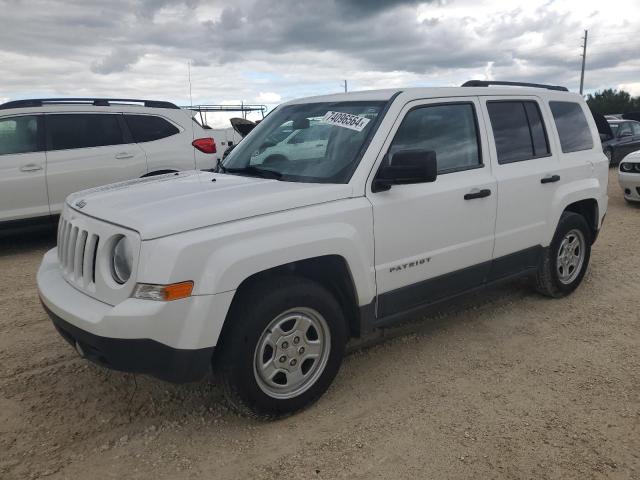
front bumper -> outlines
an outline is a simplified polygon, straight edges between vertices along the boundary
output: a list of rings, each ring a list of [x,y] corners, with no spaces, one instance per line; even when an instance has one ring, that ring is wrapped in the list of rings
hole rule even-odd
[[[619,184],[622,189],[624,196],[627,200],[636,201],[640,202],[640,173],[625,173],[619,170]]]
[[[180,383],[201,380],[210,370],[214,347],[194,350],[183,350],[175,349],[149,339],[120,339],[103,337],[86,332],[65,321],[49,309],[43,302],[43,307],[50,317],[56,329],[64,339],[70,343],[81,356],[101,366],[120,371],[135,373],[147,374],[171,382]]]
[[[122,371],[148,374],[168,381],[179,382],[195,381],[201,378],[210,370],[212,357],[233,292],[227,292],[223,294],[195,296],[170,302],[161,302],[130,298],[114,306],[95,299],[73,287],[63,278],[57,258],[57,252],[55,248],[45,254],[37,276],[38,289],[41,301],[59,333],[77,349],[78,345],[86,358],[106,367]]]

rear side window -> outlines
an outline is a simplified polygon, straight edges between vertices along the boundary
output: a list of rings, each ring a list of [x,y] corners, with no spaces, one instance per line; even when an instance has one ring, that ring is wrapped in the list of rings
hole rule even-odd
[[[39,125],[38,116],[20,116],[4,118],[0,119],[0,155],[13,154],[17,154],[41,151],[41,142],[39,142]]]
[[[438,173],[445,173],[478,167],[482,165],[477,127],[475,110],[472,104],[468,103],[433,105],[416,108],[408,112],[397,131],[389,150],[389,158],[392,162],[393,153],[402,150],[420,149],[435,151],[438,169]]]
[[[593,141],[587,120],[581,107],[578,103],[572,102],[560,102],[554,101],[549,103],[554,119],[559,136],[563,153],[567,153],[589,149],[593,148]]]
[[[634,122],[633,124],[632,122],[632,126],[633,134],[636,135],[640,135],[640,123],[638,123]]]
[[[125,144],[118,119],[119,115],[109,114],[51,114],[46,116],[46,128],[49,150],[56,150],[73,149]]]
[[[488,101],[487,105],[495,142],[499,164],[504,164],[548,156],[550,153],[546,131],[537,102],[533,101]]]
[[[179,129],[168,121],[158,116],[146,115],[133,115],[125,114],[125,118],[128,126],[136,143],[142,143],[162,139],[179,133]]]

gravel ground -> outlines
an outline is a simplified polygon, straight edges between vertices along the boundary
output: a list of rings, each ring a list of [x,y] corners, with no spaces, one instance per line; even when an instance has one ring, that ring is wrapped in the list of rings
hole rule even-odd
[[[610,205],[604,229],[594,248],[591,264],[582,286],[570,297],[560,300],[541,298],[522,281],[478,294],[460,304],[386,333],[388,337],[353,350],[327,394],[316,405],[297,415],[277,422],[263,423],[239,417],[228,410],[217,387],[210,382],[176,386],[150,378],[108,371],[81,360],[55,331],[39,304],[34,277],[42,255],[54,242],[53,234],[27,235],[0,241],[0,479],[54,478],[263,479],[410,478],[456,479],[485,478],[640,479],[640,222],[640,208],[624,204],[613,170],[610,177]]]

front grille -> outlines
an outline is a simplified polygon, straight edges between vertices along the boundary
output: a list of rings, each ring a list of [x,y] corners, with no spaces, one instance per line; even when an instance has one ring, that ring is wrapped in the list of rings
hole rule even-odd
[[[95,284],[95,276],[96,254],[100,240],[99,235],[82,228],[71,221],[61,216],[58,228],[58,235],[57,239],[58,251],[58,259],[64,275],[67,280],[85,288],[90,287]]]

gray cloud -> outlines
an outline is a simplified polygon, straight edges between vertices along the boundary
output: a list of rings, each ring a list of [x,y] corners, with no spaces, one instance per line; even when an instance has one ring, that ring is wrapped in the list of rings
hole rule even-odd
[[[92,62],[90,68],[92,72],[102,74],[108,74],[125,71],[133,64],[137,62],[141,56],[140,52],[125,48],[118,48],[100,60]]]
[[[580,35],[587,21],[596,35],[587,59],[587,84],[595,88],[639,81],[640,75],[640,49],[632,47],[639,31],[636,23],[625,19],[605,20],[587,4],[581,17],[577,9],[539,0],[501,7],[489,3],[482,10],[475,0],[426,1],[410,0],[237,0],[232,3],[221,0],[202,2],[198,0],[66,0],[0,0],[0,63],[3,67],[2,97],[15,97],[32,91],[63,95],[67,90],[116,93],[163,97],[179,100],[186,98],[187,61],[191,60],[194,93],[207,101],[229,99],[256,99],[263,92],[275,92],[283,98],[338,90],[341,78],[348,78],[355,89],[393,85],[458,84],[469,78],[490,75],[496,78],[576,85],[578,80]],[[626,19],[640,16],[640,6],[624,5]]]

